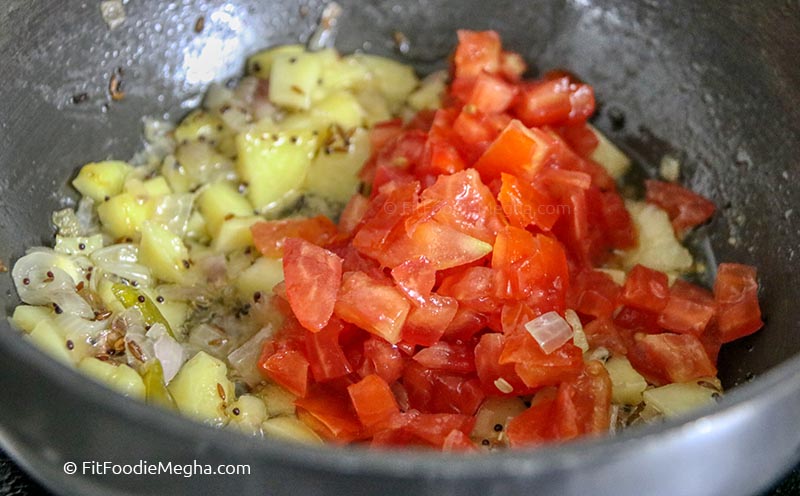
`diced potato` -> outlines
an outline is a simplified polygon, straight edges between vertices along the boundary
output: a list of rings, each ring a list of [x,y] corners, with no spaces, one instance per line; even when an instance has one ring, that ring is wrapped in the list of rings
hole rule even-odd
[[[153,276],[164,281],[177,283],[182,282],[187,269],[186,264],[189,258],[188,250],[180,238],[160,224],[153,222],[145,222],[141,228],[141,240],[139,248],[139,262],[151,269]]]
[[[365,122],[366,126],[372,126],[378,123],[392,119],[392,113],[386,100],[380,92],[372,88],[366,88],[356,92],[356,98],[365,112]]]
[[[72,183],[75,188],[83,195],[91,198],[97,202],[101,202],[107,197],[111,197],[121,192],[126,177],[131,168],[127,163],[120,161],[104,161],[84,165],[77,176]]]
[[[162,315],[167,321],[172,329],[178,334],[189,314],[190,307],[187,303],[175,301],[165,301],[157,304]]]
[[[49,320],[53,318],[54,312],[52,308],[47,306],[38,306],[21,304],[16,307],[10,320],[14,326],[30,334],[40,322],[45,320]]]
[[[312,115],[321,123],[326,126],[332,124],[337,124],[345,129],[349,129],[361,126],[364,121],[364,117],[365,113],[358,101],[351,93],[344,91],[334,91],[311,108]]]
[[[304,110],[310,107],[312,93],[318,84],[321,72],[321,62],[320,58],[310,53],[302,53],[290,54],[285,53],[275,55],[272,59],[269,80],[269,98],[271,102],[287,108]]]
[[[307,191],[337,202],[345,203],[358,190],[360,183],[358,175],[364,163],[369,157],[371,149],[368,133],[365,129],[357,129],[350,139],[350,145],[347,151],[333,151],[329,153],[322,152],[317,154],[310,166],[306,178],[305,187]]]
[[[280,207],[297,194],[305,179],[308,168],[317,148],[317,138],[308,130],[271,132],[256,128],[248,132],[237,136],[238,159],[237,168],[240,175],[248,184],[247,196],[255,208],[264,212]]]
[[[204,241],[208,236],[206,222],[204,217],[199,211],[195,210],[191,214],[187,223],[186,238],[197,241]]]
[[[240,194],[232,184],[227,182],[217,182],[204,189],[198,200],[198,207],[205,220],[207,232],[212,238],[217,236],[220,228],[227,218],[232,217],[244,217],[253,215],[253,208],[247,198]]]
[[[96,235],[85,237],[66,237],[57,235],[54,251],[68,255],[80,254],[88,256],[94,251],[103,247],[103,237],[101,233]]]
[[[438,109],[441,105],[441,100],[446,89],[447,75],[446,71],[437,71],[427,76],[421,83],[420,87],[413,92],[408,97],[408,103],[414,110],[433,109]]]
[[[44,319],[39,321],[27,337],[37,346],[43,351],[59,361],[69,364],[73,363],[72,358],[67,349],[66,340],[61,334],[52,320],[48,319]]]
[[[644,377],[634,369],[627,358],[623,356],[613,356],[604,364],[612,383],[612,401],[617,404],[636,405],[642,401],[642,394],[647,387],[647,383]]]
[[[250,216],[248,217],[235,217],[224,221],[219,230],[211,245],[214,250],[222,253],[226,253],[253,245],[253,239],[250,227],[255,223],[263,219],[256,216]]]
[[[324,57],[321,75],[322,86],[329,91],[342,89],[349,90],[363,85],[365,80],[370,76],[367,68],[352,56],[343,57],[339,58],[337,54],[336,58]]]
[[[321,438],[311,429],[295,417],[284,416],[280,417],[271,418],[262,423],[262,431],[265,436],[288,441],[312,444],[322,444]]]
[[[217,116],[201,109],[197,109],[188,114],[179,124],[174,131],[174,138],[177,143],[192,141],[203,140],[213,142],[218,140],[222,134],[224,129],[223,121]]]
[[[294,415],[296,410],[295,405],[296,396],[280,386],[272,383],[266,383],[257,393],[262,399],[266,406],[268,416],[271,417]]]
[[[526,406],[520,398],[514,397],[503,398],[491,397],[484,402],[476,414],[476,421],[471,436],[475,440],[480,443],[485,439],[493,444],[506,445],[505,431],[509,421],[526,410]],[[495,429],[497,425],[503,426],[500,430]]]
[[[240,273],[235,282],[237,288],[242,299],[249,300],[257,292],[264,294],[271,294],[273,287],[284,279],[282,260],[264,257],[260,257],[249,267]]]
[[[233,383],[227,378],[227,367],[223,362],[201,351],[183,365],[177,375],[173,378],[168,387],[181,413],[212,425],[222,425],[228,421],[227,405],[235,399]]]
[[[168,182],[172,190],[178,193],[185,193],[189,191],[193,188],[193,183],[187,172],[186,168],[179,163],[174,155],[167,155],[163,160],[160,172],[162,175]]]
[[[134,369],[127,365],[123,364],[116,365],[109,362],[105,362],[93,357],[87,357],[78,362],[78,369],[87,375],[125,396],[140,399],[145,399],[145,386],[141,377]]]
[[[172,191],[165,177],[160,175],[153,178],[144,180],[137,177],[127,177],[122,191],[129,193],[135,197],[148,198],[155,198],[171,194]]]
[[[598,139],[598,145],[590,156],[590,158],[605,168],[608,173],[615,179],[621,178],[627,171],[631,164],[630,158],[626,155],[598,130],[592,126],[588,125]]]
[[[648,390],[644,392],[643,397],[646,404],[652,406],[668,417],[680,415],[701,407],[711,405],[715,403],[715,398],[719,393],[713,389],[699,385],[698,383],[691,382],[689,383],[675,383]]]
[[[224,179],[234,170],[231,160],[217,152],[212,145],[206,142],[190,142],[177,146],[175,153],[175,158],[183,170],[190,191],[204,184]]]
[[[241,396],[228,406],[227,413],[230,420],[229,425],[237,427],[248,433],[254,434],[260,431],[261,424],[268,419],[266,408],[262,399],[256,396],[246,394]]]
[[[685,272],[691,268],[693,261],[691,254],[676,238],[667,213],[654,205],[642,202],[626,201],[626,206],[630,213],[634,224],[638,232],[638,246],[624,254],[622,261],[626,269],[631,269],[635,264],[640,264],[656,270],[667,272]]]
[[[295,45],[283,45],[258,52],[249,58],[247,62],[247,73],[258,77],[266,79],[270,77],[273,61],[277,56],[286,55],[297,55],[305,53],[305,46],[297,44]]]
[[[373,55],[362,54],[358,54],[353,56],[369,70],[374,83],[376,87],[389,101],[391,105],[397,107],[403,103],[411,92],[418,86],[418,80],[412,67],[387,58]]]
[[[116,239],[129,237],[135,240],[142,224],[152,216],[154,211],[154,203],[147,198],[135,196],[127,192],[123,192],[98,205],[97,210],[99,218],[103,226],[112,237]]]
[[[114,282],[108,279],[103,279],[97,286],[97,292],[100,297],[103,304],[107,309],[115,313],[119,313],[125,311],[125,306],[117,299],[112,290]]]

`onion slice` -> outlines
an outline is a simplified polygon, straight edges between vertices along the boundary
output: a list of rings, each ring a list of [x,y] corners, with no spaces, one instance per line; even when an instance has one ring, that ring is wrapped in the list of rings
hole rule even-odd
[[[555,311],[551,311],[540,316],[526,323],[524,327],[537,342],[545,353],[549,354],[562,346],[570,340],[573,336],[573,330],[566,320]]]

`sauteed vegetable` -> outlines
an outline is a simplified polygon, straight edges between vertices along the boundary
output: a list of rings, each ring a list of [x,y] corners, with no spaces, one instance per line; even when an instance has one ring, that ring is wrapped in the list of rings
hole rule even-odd
[[[720,345],[755,332],[762,326],[755,268],[731,262],[718,265],[712,291],[689,281],[704,277],[706,268],[682,244],[684,235],[713,216],[714,203],[672,181],[646,180],[644,198],[623,197],[620,187],[631,161],[587,121],[596,112],[593,87],[562,71],[527,80],[523,58],[503,48],[496,32],[460,31],[449,74],[435,72],[420,81],[410,66],[368,54],[341,56],[332,48],[281,46],[253,55],[237,88],[211,87],[203,104],[174,127],[154,120],[147,124],[148,148],[129,162],[105,161],[84,165],[72,183],[82,196],[77,208],[55,212],[55,248],[32,248],[12,269],[20,300],[11,321],[47,353],[125,394],[217,426],[232,427],[254,435],[301,441],[423,446],[452,451],[532,446],[606,432],[675,415],[712,403],[723,392],[715,374]]]

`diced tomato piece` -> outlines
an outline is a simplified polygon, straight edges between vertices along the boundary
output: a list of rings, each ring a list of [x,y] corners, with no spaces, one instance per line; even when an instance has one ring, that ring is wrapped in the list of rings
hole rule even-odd
[[[583,363],[582,350],[570,343],[566,344],[549,354],[545,354],[532,336],[526,332],[517,332],[508,336],[499,359],[499,364],[514,363],[516,372],[526,385],[532,388],[559,384],[561,382],[575,377],[580,373]]]
[[[667,276],[665,273],[648,268],[641,265],[636,265],[628,274],[620,296],[620,301],[629,306],[642,310],[658,313],[666,306],[669,293],[669,285]]]
[[[361,424],[352,408],[349,400],[343,396],[316,388],[308,393],[306,397],[295,399],[298,418],[325,439],[339,443],[348,443],[361,438],[363,434]]]
[[[485,398],[485,394],[478,379],[473,376],[466,376],[438,371],[434,371],[432,378],[434,386],[429,409],[432,413],[454,413],[472,416],[476,413]]]
[[[274,381],[285,388],[289,392],[301,398],[306,396],[308,388],[308,379],[309,363],[305,356],[300,351],[290,350],[279,351],[272,353],[270,349],[266,354],[262,353],[261,357],[258,362],[258,369],[264,376]]]
[[[592,185],[592,177],[587,173],[580,171],[558,168],[546,167],[541,171],[537,180],[552,184],[556,184],[582,190],[588,190]]]
[[[408,401],[411,408],[421,411],[429,411],[429,407],[433,394],[434,383],[432,371],[421,364],[413,360],[408,362],[403,371],[402,378],[402,383],[407,393]]]
[[[637,243],[637,233],[633,224],[630,214],[625,206],[622,197],[615,191],[605,191],[600,194],[602,218],[603,223],[602,227],[605,231],[612,248],[626,250],[635,247]]]
[[[352,235],[360,223],[369,208],[369,199],[359,194],[354,194],[347,203],[340,216],[339,221],[338,228],[341,233],[347,236]]]
[[[453,298],[433,293],[421,301],[417,301],[410,309],[402,334],[403,341],[407,343],[428,346],[434,345],[443,335],[457,313],[459,303]]]
[[[449,340],[464,340],[468,339],[486,327],[487,323],[487,317],[483,314],[473,309],[460,305],[453,319],[446,329],[444,335]]]
[[[379,259],[381,254],[385,250],[387,242],[394,228],[398,225],[417,208],[419,183],[409,183],[390,188],[384,189],[371,200],[369,208],[364,215],[362,223],[355,233],[352,244],[360,252],[375,259]]]
[[[543,235],[533,235],[527,231],[509,226],[498,234],[495,244],[492,259],[492,267],[496,272],[495,290],[500,298],[524,298],[530,296],[538,289],[555,289],[559,293],[562,304],[569,281],[566,257],[562,245],[556,240]]]
[[[370,130],[369,137],[372,150],[376,151],[382,149],[384,146],[395,138],[401,135],[403,131],[403,120],[399,118],[377,123]]]
[[[490,190],[482,181],[478,173],[473,168],[447,176],[440,176],[434,184],[421,193],[421,200],[438,206],[432,218],[441,223],[487,243],[493,243],[497,232],[506,224],[498,210],[496,201]]]
[[[532,392],[517,374],[513,363],[500,364],[499,360],[505,343],[505,336],[500,333],[488,333],[483,335],[474,350],[476,370],[483,389],[487,395],[496,396],[518,396],[528,394]],[[498,383],[503,389],[498,389]],[[505,388],[510,387],[510,391]]]
[[[646,200],[665,210],[668,214],[676,234],[680,237],[688,230],[707,221],[714,214],[716,207],[710,200],[677,184],[653,180],[645,180]]]
[[[504,112],[511,105],[516,93],[516,87],[508,83],[499,77],[483,72],[477,76],[467,103],[482,113],[487,114],[491,114]]]
[[[454,428],[445,438],[442,445],[442,451],[451,452],[451,451],[460,452],[465,452],[478,451],[475,445],[471,440],[468,435],[461,431]]]
[[[560,129],[560,134],[573,150],[582,158],[588,159],[597,147],[599,143],[598,137],[588,124],[583,123],[573,125],[565,126]]]
[[[559,428],[560,439],[569,439],[572,432],[576,435],[595,434],[600,434],[609,430],[612,389],[611,380],[605,368],[600,362],[592,360],[586,363],[584,370],[577,378],[561,384],[558,393],[555,412]],[[573,424],[569,425],[571,419]]]
[[[571,285],[567,294],[567,305],[581,314],[594,317],[611,316],[616,306],[616,302],[621,289],[607,273],[593,269],[583,269],[573,276]]]
[[[499,35],[493,31],[480,31],[458,30],[458,44],[453,58],[455,79],[472,79],[484,72],[495,74],[499,69],[502,47]]]
[[[443,174],[447,175],[452,174],[465,169],[466,165],[457,148],[451,143],[445,139],[430,137],[426,143],[423,158],[419,165],[415,170],[415,174],[419,177],[429,175],[435,177]]]
[[[387,249],[376,256],[386,266],[395,266],[409,259],[424,256],[433,263],[435,270],[441,270],[464,265],[482,258],[492,251],[492,245],[464,233],[456,229],[436,221],[431,220],[417,224],[412,233],[398,235]]]
[[[571,82],[568,77],[553,79],[523,84],[519,95],[513,107],[513,111],[518,118],[528,126],[538,126],[582,123],[594,113],[595,105],[594,92],[590,86]]]
[[[305,350],[315,382],[324,382],[344,376],[352,372],[352,368],[339,344],[339,336],[343,329],[342,323],[337,320],[333,320],[323,329],[316,332],[308,332],[305,337]]]
[[[632,331],[648,333],[649,334],[660,333],[662,330],[658,323],[658,319],[659,315],[656,313],[627,306],[622,306],[613,319],[614,323],[621,328],[627,329]]]
[[[391,273],[399,289],[410,299],[419,302],[424,302],[430,295],[436,280],[436,272],[431,262],[425,256],[421,256],[406,261],[392,269]]]
[[[350,385],[347,389],[354,408],[359,419],[365,427],[370,428],[385,422],[394,414],[399,413],[399,407],[389,386],[380,376],[374,374],[366,377],[354,384]]]
[[[551,388],[543,390],[535,395],[533,402],[529,408],[509,421],[506,433],[512,448],[537,446],[555,438],[553,426],[556,401],[556,390]]]
[[[525,228],[532,224],[544,231],[549,231],[560,216],[558,207],[546,192],[538,188],[533,184],[527,183],[510,174],[501,173],[501,187],[498,199],[511,224],[521,228]]]
[[[747,265],[728,263],[723,263],[718,266],[717,276],[714,286],[714,296],[717,307],[717,324],[719,336],[723,344],[755,332],[763,326],[758,298],[758,285],[755,268]]]
[[[456,299],[460,303],[482,312],[492,312],[497,310],[499,305],[495,297],[494,283],[495,275],[493,269],[486,267],[479,266],[477,267],[468,267],[459,272],[444,277],[439,287],[439,293]]]
[[[349,272],[344,274],[343,281],[334,309],[335,314],[344,321],[352,323],[367,331],[379,336],[392,343],[397,343],[400,338],[400,334],[410,308],[410,304],[398,290],[393,287],[381,283],[361,272]]]
[[[376,374],[389,384],[391,384],[398,380],[402,375],[404,366],[404,359],[397,347],[376,336],[371,336],[363,342],[363,361],[358,373],[363,377],[372,374]]]
[[[474,166],[485,180],[490,181],[499,177],[504,172],[515,175],[523,179],[531,179],[544,164],[550,150],[550,140],[544,132],[536,128],[530,129],[517,120],[513,120],[507,126],[480,157]]]
[[[715,313],[715,305],[713,295],[708,290],[679,279],[673,285],[670,289],[669,297],[666,305],[659,316],[658,321],[659,326],[672,332],[693,334],[697,336],[702,335]]]
[[[459,344],[443,342],[438,342],[430,346],[422,349],[413,356],[413,359],[427,368],[456,373],[466,374],[475,370],[475,363],[472,349],[464,344]]]
[[[303,326],[311,331],[319,331],[327,325],[332,313],[341,281],[342,267],[342,259],[325,249],[298,238],[289,238],[284,243],[283,268],[286,286],[286,293],[294,315]]]
[[[426,133],[420,130],[405,130],[387,142],[378,151],[376,157],[376,167],[397,168],[403,170],[407,170],[412,169],[421,162],[427,137]]]
[[[432,414],[421,414],[408,424],[409,425],[405,428],[419,438],[436,447],[442,447],[449,434],[454,430],[456,430],[468,435],[471,431],[474,425],[474,418],[467,415],[455,414],[434,413]]]
[[[604,347],[615,355],[623,355],[627,354],[627,345],[625,340],[615,325],[610,316],[600,316],[584,326],[584,332],[588,341],[590,348]]]
[[[500,57],[500,73],[509,81],[514,82],[518,82],[522,76],[522,75],[527,69],[527,65],[522,57],[518,54],[513,52],[503,51]]]
[[[636,353],[630,353],[628,356],[635,368],[657,384],[665,384],[671,382],[684,382],[705,377],[714,377],[718,371],[708,356],[702,344],[695,335],[663,333],[655,335],[636,334],[634,338]]]
[[[320,215],[312,218],[304,219],[291,219],[276,221],[266,221],[253,224],[251,230],[255,246],[264,256],[274,258],[282,256],[284,243],[287,238],[301,238],[315,245],[324,246],[335,238],[338,232],[336,225],[329,218]]]

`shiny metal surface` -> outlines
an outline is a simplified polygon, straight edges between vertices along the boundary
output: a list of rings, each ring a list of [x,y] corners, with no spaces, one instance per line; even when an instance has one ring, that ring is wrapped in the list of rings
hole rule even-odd
[[[800,281],[793,267],[800,240],[797,181],[800,176],[800,5],[796,2],[633,2],[606,0],[498,2],[428,0],[363,2],[341,1],[347,12],[337,47],[392,54],[392,30],[402,30],[411,41],[410,60],[423,70],[438,66],[453,45],[455,28],[497,28],[510,48],[521,51],[540,70],[565,66],[593,84],[603,106],[596,123],[644,164],[655,164],[667,150],[682,159],[684,182],[714,199],[722,211],[706,229],[716,260],[758,264],[767,329],[722,351],[721,374],[727,385],[741,384],[718,406],[681,422],[632,431],[615,438],[482,458],[404,452],[379,453],[337,448],[313,449],[258,441],[200,426],[114,395],[44,357],[3,324],[0,335],[0,443],[52,490],[65,494],[469,494],[599,494],[672,494],[748,495],[766,486],[798,459],[800,439],[800,325],[795,301],[800,300]],[[245,55],[261,47],[306,39],[321,8],[320,2],[307,2],[308,15],[302,15],[299,2],[129,0],[125,24],[109,32],[94,1],[5,0],[0,9],[0,259],[10,263],[28,246],[50,241],[49,212],[69,201],[68,177],[84,162],[112,156],[127,158],[140,147],[141,117],[151,115],[178,118],[197,102],[206,83],[239,75]],[[66,461],[101,460],[124,462],[251,463],[252,475],[243,477],[66,477],[61,468]],[[107,94],[108,77],[120,66],[124,71],[126,100],[111,103]],[[0,287],[7,312],[17,303],[8,275],[1,276]],[[625,128],[611,130],[609,109],[625,112]],[[206,19],[202,33],[192,30],[199,15]],[[89,99],[76,105],[71,98],[83,92]]]

